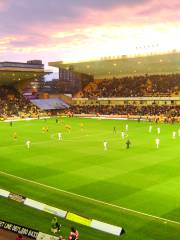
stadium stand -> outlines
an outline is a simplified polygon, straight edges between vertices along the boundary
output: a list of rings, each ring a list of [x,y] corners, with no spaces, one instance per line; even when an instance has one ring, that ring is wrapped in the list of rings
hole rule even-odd
[[[94,98],[99,97],[141,97],[152,96],[157,97],[162,96],[167,97],[174,96],[178,96],[180,93],[180,74],[174,74],[170,75],[160,75],[142,76],[126,77],[119,79],[115,78],[111,80],[106,79],[92,82],[87,86],[86,86],[82,92],[78,93],[79,98],[80,97]]]
[[[13,87],[11,86],[1,86],[0,91],[0,116],[1,118],[14,117],[14,116],[19,117],[31,117],[36,116],[40,113],[39,109],[28,100]]]
[[[99,80],[95,80],[91,82],[80,92],[78,92],[74,99],[75,103],[71,109],[73,114],[86,114],[109,115],[116,115],[123,116],[121,115],[138,116],[154,116],[165,117],[167,121],[173,121],[175,120],[170,118],[175,118],[180,116],[180,97],[180,74],[169,74],[167,75],[151,75],[137,76],[125,77],[118,79],[118,78]]]
[[[154,105],[144,106],[127,105],[119,106],[100,105],[98,106],[88,105],[84,106],[76,105],[71,108],[74,114],[82,114],[80,113],[89,114],[95,114],[93,113],[104,115],[127,115],[146,116],[146,115],[153,116],[158,116],[165,115],[169,117],[176,117],[180,116],[180,106],[157,106],[159,105],[152,106]]]
[[[74,96],[71,101],[61,97],[61,84],[59,87],[60,81],[44,82],[52,91],[56,85],[58,85],[57,94],[46,92],[47,89],[38,88],[36,96],[43,98],[41,99],[28,99],[15,88],[16,85],[11,84],[11,86],[0,86],[0,118],[6,118],[19,117],[23,118],[28,117],[33,117],[57,115],[62,113],[66,113],[70,110],[73,114],[90,114],[113,115],[120,115],[157,116],[163,115],[167,117],[180,117],[180,74],[174,74],[158,74],[150,75],[146,74],[142,75],[127,76],[115,77],[111,79],[87,80],[86,84],[82,84],[83,88],[79,91],[78,87],[76,92],[68,92]],[[74,82],[71,78],[68,83],[74,86]],[[73,74],[69,75],[73,79]],[[48,96],[46,100],[45,94]]]

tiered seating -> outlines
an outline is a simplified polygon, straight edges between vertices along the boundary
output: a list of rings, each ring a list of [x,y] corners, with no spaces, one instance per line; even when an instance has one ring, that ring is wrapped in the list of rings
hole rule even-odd
[[[159,96],[178,96],[180,92],[180,75],[153,75],[151,76],[142,76],[126,77],[119,79],[107,80],[107,79],[99,81],[94,81],[94,85],[93,83],[90,84],[92,85],[87,88],[87,87],[82,91],[80,96],[83,97],[93,98],[102,97],[130,97]]]
[[[72,110],[74,114],[82,114],[80,113],[89,114],[93,114],[112,115],[130,115],[147,116],[145,115],[153,116],[157,116],[164,115],[170,117],[179,117],[180,115],[180,106],[164,106],[151,105],[145,106],[127,105],[112,106],[106,105],[90,106],[81,106],[77,105],[72,107]]]
[[[37,107],[35,106],[28,100],[22,95],[14,88],[12,87],[11,87],[4,86],[0,87],[0,116],[1,118],[8,117],[12,117],[16,116],[21,117],[27,117],[34,116],[39,114],[39,111]]]

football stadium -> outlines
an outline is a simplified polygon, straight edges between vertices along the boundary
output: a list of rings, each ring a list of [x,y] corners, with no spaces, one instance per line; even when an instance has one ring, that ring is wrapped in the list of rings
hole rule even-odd
[[[74,226],[80,234],[79,239],[127,239],[166,239],[177,240],[180,235],[179,167],[180,139],[180,77],[177,66],[172,73],[172,64],[177,61],[177,53],[166,55],[154,56],[154,66],[151,62],[153,56],[141,58],[142,63],[150,61],[147,65],[152,66],[152,74],[146,72],[146,63],[143,67],[140,75],[120,76],[115,74],[110,78],[101,78],[100,73],[104,76],[114,63],[114,59],[108,60],[107,67],[102,71],[104,60],[99,60],[97,65],[102,69],[97,74],[91,73],[92,78],[88,78],[88,73],[83,70],[85,65],[82,61],[82,73],[77,71],[71,62],[69,68],[57,65],[59,72],[66,71],[63,81],[69,81],[71,86],[76,79],[72,76],[79,76],[80,86],[77,92],[70,95],[64,93],[62,89],[52,86],[58,84],[57,80],[43,84],[42,76],[50,73],[45,72],[41,61],[29,61],[25,63],[2,63],[2,68],[0,73],[1,85],[1,120],[0,124],[1,134],[1,180],[0,184],[1,220],[1,227],[17,232],[21,225],[21,233],[29,238],[44,239],[38,233],[52,235],[58,239],[59,235],[67,237],[70,227]],[[160,63],[159,58],[167,60],[166,73],[155,72]],[[52,230],[51,223],[53,217],[57,217],[57,221],[60,225],[60,233]],[[122,59],[116,60],[118,64],[124,64]],[[123,67],[125,73],[129,65]],[[131,62],[132,58],[123,61]],[[64,79],[69,77],[73,79]]]
[[[0,240],[106,240],[180,240],[180,52],[171,41],[176,40],[179,45],[178,21],[171,25],[168,33],[169,23],[162,20],[158,35],[153,35],[149,27],[149,36],[143,26],[152,17],[149,11],[160,7],[153,1],[150,10],[143,0],[139,6],[137,1],[112,5],[114,1],[98,1],[83,1],[77,1],[76,8],[70,0],[58,2],[42,0],[28,2],[11,0],[6,4],[0,3],[0,20],[6,28],[1,27],[0,52],[1,56],[0,69]],[[149,47],[135,47],[141,53],[129,54],[131,47],[130,42],[136,42],[138,33],[131,28],[134,38],[129,34],[129,23],[124,15],[131,16],[131,20],[136,19],[140,30],[145,32],[143,40],[147,37],[150,42],[165,32],[167,37],[161,39],[172,47],[166,51],[149,51],[150,48],[159,47],[156,43]],[[113,49],[117,47],[123,37],[127,40],[122,45],[128,54],[114,53]],[[173,12],[174,20],[178,3],[173,2],[164,9]],[[104,57],[107,49],[112,49],[112,57]],[[120,13],[123,26],[118,27]],[[122,27],[124,35],[117,35]],[[156,20],[163,16],[163,4],[162,11]],[[94,54],[94,58],[85,59]],[[115,26],[110,22],[115,19]],[[138,11],[134,17],[133,11]],[[69,53],[69,60],[65,59]],[[84,49],[89,49],[89,54]],[[104,53],[100,54],[99,48]]]

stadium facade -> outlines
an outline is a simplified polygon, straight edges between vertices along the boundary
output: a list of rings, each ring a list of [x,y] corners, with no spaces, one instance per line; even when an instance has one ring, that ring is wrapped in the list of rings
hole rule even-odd
[[[30,60],[25,63],[17,62],[0,62],[0,85],[7,85],[16,84],[20,82],[23,82],[29,80],[33,81],[32,80],[40,78],[46,74],[44,70],[44,65],[41,60]]]

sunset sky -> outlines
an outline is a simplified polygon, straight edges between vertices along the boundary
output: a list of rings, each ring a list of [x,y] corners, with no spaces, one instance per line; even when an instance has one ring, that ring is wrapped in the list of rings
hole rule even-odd
[[[25,61],[29,59],[42,59],[44,63],[51,61],[62,60],[69,61],[73,60],[90,59],[103,56],[115,56],[125,54],[136,54],[150,52],[168,51],[175,49],[180,49],[180,0],[0,0],[0,61]]]

